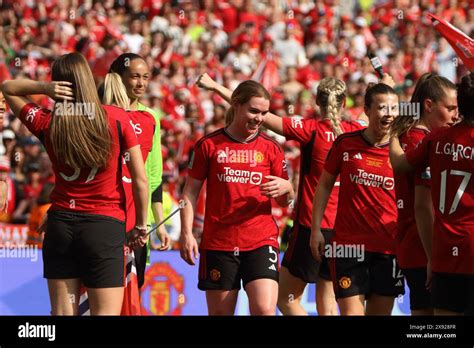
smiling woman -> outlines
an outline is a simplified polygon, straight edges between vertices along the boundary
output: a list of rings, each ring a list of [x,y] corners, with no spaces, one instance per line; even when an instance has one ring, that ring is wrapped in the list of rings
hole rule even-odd
[[[334,257],[330,259],[333,282],[336,298],[342,315],[390,315],[395,297],[403,293],[403,277],[400,273],[395,256],[396,210],[393,173],[389,160],[388,145],[390,125],[398,115],[398,97],[392,87],[382,83],[369,87],[366,93],[364,110],[369,119],[369,125],[366,129],[340,135],[336,140],[328,154],[324,168],[317,186],[313,206],[313,216],[311,238],[311,249],[316,259],[320,260],[324,252],[324,237],[321,230],[322,219],[330,194],[338,176],[340,176],[339,203],[336,218],[334,235],[331,242],[337,245],[355,245],[364,248],[362,261],[350,254]]]
[[[287,206],[293,198],[294,194],[292,186],[288,179],[283,151],[271,138],[259,132],[259,128],[263,123],[268,112],[270,95],[263,86],[254,81],[245,81],[232,93],[231,106],[227,114],[227,126],[208,135],[197,142],[189,167],[189,173],[183,193],[183,199],[187,204],[181,213],[182,226],[181,237],[181,256],[189,265],[194,265],[198,252],[198,245],[192,233],[192,224],[198,195],[204,182],[207,181],[207,195],[203,234],[200,248],[199,289],[206,291],[209,315],[233,315],[241,282],[249,298],[250,311],[252,315],[275,315],[278,292],[278,229],[273,219],[271,201],[273,197],[280,206]],[[238,158],[229,158],[233,154],[238,154]]]

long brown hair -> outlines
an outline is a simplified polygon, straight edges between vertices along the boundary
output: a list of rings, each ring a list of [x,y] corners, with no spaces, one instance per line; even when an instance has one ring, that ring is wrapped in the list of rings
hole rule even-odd
[[[75,101],[66,103],[56,102],[53,112],[50,128],[50,140],[56,157],[72,168],[95,167],[105,167],[109,158],[112,140],[107,116],[101,105],[96,89],[92,73],[86,60],[81,54],[76,52],[61,56],[54,63],[52,69],[52,81],[66,81],[71,82],[75,97]]]
[[[396,118],[391,126],[391,134],[394,135],[399,136],[407,132],[412,128],[416,126],[424,116],[424,102],[426,99],[430,99],[435,103],[446,96],[446,90],[452,89],[456,91],[456,86],[451,81],[444,77],[431,73],[425,73],[418,80],[412,96],[410,100],[410,104],[415,105],[415,104],[419,105],[419,115],[403,115]]]
[[[252,80],[248,80],[239,84],[237,88],[233,92],[231,98],[231,106],[228,110],[225,116],[225,125],[227,126],[231,124],[234,118],[235,114],[235,106],[244,104],[248,102],[252,97],[261,97],[267,100],[271,99],[270,93],[266,90],[264,86],[257,82]]]
[[[336,137],[342,134],[343,132],[340,126],[340,119],[338,114],[346,97],[346,84],[341,80],[331,77],[326,77],[318,84],[316,100],[321,109],[325,111],[327,117],[330,121],[333,132]]]

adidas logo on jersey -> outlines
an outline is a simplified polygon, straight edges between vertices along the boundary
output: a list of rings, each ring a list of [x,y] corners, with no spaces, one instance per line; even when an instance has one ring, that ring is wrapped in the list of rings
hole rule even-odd
[[[395,286],[399,287],[400,285],[400,287],[403,286],[403,283],[401,279],[399,280],[398,281]]]
[[[358,153],[356,154],[351,158],[356,159],[362,160],[362,156],[361,153]]]
[[[267,268],[274,271],[278,271],[277,270],[275,266],[275,264],[272,264]]]

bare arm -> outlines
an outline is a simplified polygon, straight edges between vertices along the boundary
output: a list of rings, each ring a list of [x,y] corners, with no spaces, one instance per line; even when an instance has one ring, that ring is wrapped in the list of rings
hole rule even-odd
[[[23,107],[32,101],[25,96],[31,95],[40,94],[47,95],[53,99],[74,100],[70,82],[62,81],[56,81],[48,83],[29,80],[25,79],[19,80],[11,80],[3,82],[0,86],[0,89],[3,93],[8,104],[16,116],[18,115]]]
[[[148,201],[148,184],[143,159],[139,145],[138,145],[126,150],[130,154],[129,159],[126,163],[131,175],[133,196],[135,204],[136,216],[136,226],[146,229],[147,225]],[[145,244],[147,239],[146,238],[139,241],[140,247]]]
[[[181,220],[180,249],[181,256],[189,265],[195,265],[195,261],[198,256],[198,247],[197,242],[192,233],[192,226],[194,218],[194,211],[195,211],[198,198],[203,182],[188,176],[185,186],[183,190],[182,198],[185,204],[184,208],[180,210]]]
[[[411,171],[414,169],[408,162],[405,154],[400,144],[400,142],[397,136],[392,136],[390,139],[390,161],[394,171],[399,172],[406,172]]]
[[[161,251],[169,249],[171,241],[170,237],[166,230],[164,224],[157,228],[156,234],[161,242],[161,247],[157,250]],[[161,222],[164,218],[163,213],[163,207],[162,202],[152,202],[151,207],[155,221],[157,224]]]
[[[269,180],[271,180],[261,185],[260,184],[261,193],[266,196],[271,198],[275,198],[275,200],[281,207],[285,207],[289,205],[294,199],[294,192],[293,187],[290,181],[276,176],[269,175],[264,177]]]
[[[429,187],[418,185],[415,188],[415,197],[414,206],[415,216],[418,233],[428,260],[427,271],[427,279],[426,286],[429,287],[431,282],[431,266],[432,248],[432,244],[434,221],[431,191]]]
[[[196,83],[200,87],[218,94],[230,104],[231,102],[232,91],[214,81],[207,73],[203,73],[198,79]],[[268,112],[265,117],[263,124],[265,127],[280,135],[283,135],[283,125],[282,118],[272,113]]]
[[[314,257],[320,262],[324,246],[324,238],[321,232],[321,224],[325,209],[337,177],[329,173],[324,169],[316,189],[313,201],[312,217],[311,240],[311,249]]]

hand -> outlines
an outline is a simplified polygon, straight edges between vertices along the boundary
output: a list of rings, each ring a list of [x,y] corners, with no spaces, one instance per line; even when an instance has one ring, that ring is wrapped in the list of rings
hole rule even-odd
[[[74,101],[74,94],[72,88],[71,89],[72,84],[71,82],[63,81],[53,81],[45,84],[45,94],[55,100],[63,100]]]
[[[384,74],[381,80],[380,79],[380,83],[383,83],[393,88],[395,85],[395,83],[393,79],[388,73],[384,73]]]
[[[324,254],[325,239],[323,235],[320,230],[320,229],[316,230],[312,230],[310,240],[310,246],[313,257],[319,262],[323,261],[322,260],[322,257]]]
[[[162,226],[160,226],[156,232],[157,236],[159,239],[161,243],[160,247],[157,250],[161,251],[168,250],[170,247],[171,240],[170,237],[165,228],[163,224]]]
[[[195,260],[197,260],[198,256],[198,245],[196,240],[192,234],[181,233],[180,240],[180,252],[181,258],[191,265],[195,265]]]
[[[144,229],[138,229],[135,227],[129,234],[128,246],[133,249],[139,248],[145,246],[148,240],[147,231]]]
[[[432,280],[432,272],[431,263],[432,262],[428,261],[426,269],[427,269],[427,276],[425,286],[427,290],[431,290]]]
[[[213,90],[216,83],[207,73],[203,73],[205,74],[200,75],[196,82],[197,86],[204,89],[212,91]]]
[[[6,182],[4,181],[0,181],[0,211],[1,213],[5,213],[7,212],[8,204],[8,186]]]
[[[261,194],[266,196],[270,198],[274,198],[279,197],[290,192],[291,192],[291,183],[287,180],[276,176],[269,175],[264,178],[270,181],[260,185],[260,190]]]

